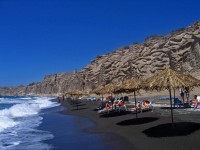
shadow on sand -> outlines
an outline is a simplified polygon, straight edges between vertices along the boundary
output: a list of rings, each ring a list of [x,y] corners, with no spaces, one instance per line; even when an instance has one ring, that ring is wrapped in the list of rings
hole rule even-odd
[[[85,106],[87,104],[77,104],[79,105],[75,104],[71,106],[76,107]]]
[[[192,107],[186,105],[184,106],[174,107],[173,105],[172,109],[187,109]],[[164,109],[168,110],[169,109],[170,111],[171,107],[160,107],[160,109],[166,110]]]
[[[75,108],[71,109],[71,111],[75,111],[87,109],[89,108],[87,107],[83,108]]]
[[[160,118],[154,117],[145,117],[141,118],[136,118],[122,121],[116,124],[121,126],[136,125],[143,124],[155,121],[159,119]]]
[[[114,117],[120,116],[128,114],[129,113],[125,111],[119,112],[114,112],[116,111],[112,112],[111,112],[103,114],[99,116],[101,118]]]
[[[152,137],[157,137],[155,138],[164,137],[168,137],[181,136],[185,136],[190,134],[200,129],[200,123],[190,122],[177,122],[179,123],[175,123],[172,125],[171,123],[158,125],[159,126],[152,127],[143,131],[147,136]]]

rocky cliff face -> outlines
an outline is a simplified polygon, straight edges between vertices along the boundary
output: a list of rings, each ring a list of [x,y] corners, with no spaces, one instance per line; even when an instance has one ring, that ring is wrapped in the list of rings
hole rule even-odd
[[[179,30],[171,33],[165,36],[154,36],[147,38],[143,44],[135,44],[118,49],[113,52],[103,56],[99,56],[90,64],[80,71],[80,73],[85,75],[87,80],[90,80],[94,83],[98,85],[103,83],[105,84],[109,82],[120,82],[126,78],[135,77],[141,77],[145,78],[150,76],[156,72],[165,68],[170,67],[175,70],[179,70],[185,72],[194,72],[200,70],[200,22],[197,22],[192,25],[184,29]]]
[[[13,95],[17,96],[18,95],[24,95],[24,91],[26,87],[24,86],[20,86],[16,87],[0,87],[0,95],[7,95],[5,96]]]
[[[127,46],[118,49],[110,53],[101,56],[97,56],[93,61],[79,72],[63,73],[46,76],[42,82],[38,83],[32,83],[26,87],[16,88],[0,89],[0,93],[5,95],[5,93],[14,94],[48,94],[53,95],[65,92],[71,89],[83,89],[88,91],[94,88],[98,85],[105,84],[112,82],[121,82],[126,79],[133,77],[146,78],[159,71],[169,67],[175,70],[186,72],[194,73],[200,71],[200,22],[197,22],[186,28],[175,31],[165,36],[152,36],[147,38],[143,44],[137,43]]]

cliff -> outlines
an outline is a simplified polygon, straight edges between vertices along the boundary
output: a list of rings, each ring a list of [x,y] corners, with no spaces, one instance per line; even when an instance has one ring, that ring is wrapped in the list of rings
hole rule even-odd
[[[146,78],[159,71],[169,67],[173,69],[194,74],[198,74],[200,67],[200,22],[196,22],[188,27],[180,29],[176,31],[172,32],[167,35],[163,36],[153,36],[146,38],[145,43],[137,43],[119,48],[114,51],[104,55],[98,56],[88,65],[78,72],[74,72],[62,73],[51,75],[46,76],[42,82],[36,83],[32,83],[25,87],[0,88],[0,95],[16,95],[27,94],[38,95],[45,94],[52,95],[61,94],[72,89],[81,89],[89,91],[97,86],[102,84],[106,84],[111,82],[118,83],[124,80],[129,78],[134,77]]]

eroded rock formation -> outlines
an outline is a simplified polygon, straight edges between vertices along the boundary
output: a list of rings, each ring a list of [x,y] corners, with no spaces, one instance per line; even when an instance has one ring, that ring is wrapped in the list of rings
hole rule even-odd
[[[51,94],[49,95],[61,94],[72,89],[79,89],[88,91],[94,88],[99,85],[106,84],[112,82],[118,83],[124,80],[129,78],[134,77],[146,78],[159,71],[169,67],[175,70],[186,72],[194,73],[200,71],[200,22],[196,22],[188,27],[173,32],[165,36],[152,36],[147,38],[144,43],[137,43],[127,46],[118,49],[114,51],[104,55],[98,56],[89,64],[80,71],[78,72],[67,73],[63,73],[51,75],[46,76],[42,82],[38,83],[32,83],[26,87],[15,88],[0,88],[0,94],[4,95],[7,93],[11,95],[14,94]]]

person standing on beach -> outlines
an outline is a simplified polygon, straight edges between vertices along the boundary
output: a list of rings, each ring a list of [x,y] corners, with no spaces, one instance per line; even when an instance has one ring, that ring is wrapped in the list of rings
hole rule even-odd
[[[185,91],[187,102],[188,104],[189,100],[189,87],[185,87]]]
[[[65,99],[64,94],[62,97],[63,102]]]
[[[182,102],[184,103],[184,88],[182,86],[179,90],[181,98],[182,98]]]
[[[59,103],[60,101],[60,97],[58,95],[57,100]]]

